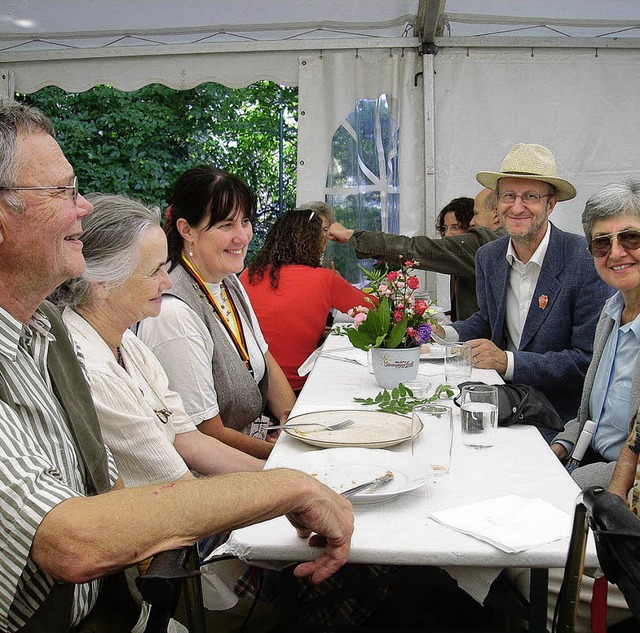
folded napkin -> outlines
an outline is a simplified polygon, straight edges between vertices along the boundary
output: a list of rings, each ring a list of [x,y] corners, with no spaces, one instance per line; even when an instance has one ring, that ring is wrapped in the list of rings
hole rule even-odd
[[[528,499],[512,494],[504,496],[432,513],[427,516],[455,530],[475,537],[489,543],[506,552],[516,553],[571,536],[571,516],[542,499]]]

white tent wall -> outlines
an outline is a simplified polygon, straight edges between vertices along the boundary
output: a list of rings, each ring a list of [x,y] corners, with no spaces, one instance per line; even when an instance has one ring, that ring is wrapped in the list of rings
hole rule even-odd
[[[422,70],[422,58],[414,50],[390,49],[383,51],[348,51],[325,53],[301,58],[299,92],[298,177],[298,201],[325,199],[325,183],[331,151],[331,141],[339,123],[353,111],[357,99],[376,99],[384,92],[397,103],[397,124],[400,130],[399,155],[401,231],[413,235],[425,231],[424,215],[423,160],[423,96],[421,79],[415,84],[414,79]]]
[[[463,195],[474,196],[481,188],[475,180],[475,173],[482,170],[497,170],[507,150],[517,142],[534,142],[546,145],[554,151],[560,175],[572,181],[577,187],[578,195],[575,200],[558,204],[551,220],[562,229],[582,233],[580,218],[586,200],[603,184],[629,176],[640,177],[640,127],[638,123],[638,104],[640,100],[640,50],[552,49],[441,49],[434,58],[435,75],[436,203],[439,209],[453,197]]]

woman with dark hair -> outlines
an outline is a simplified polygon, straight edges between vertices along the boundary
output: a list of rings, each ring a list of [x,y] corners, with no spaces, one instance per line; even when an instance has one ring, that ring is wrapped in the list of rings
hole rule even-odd
[[[439,234],[443,237],[448,237],[467,233],[471,222],[474,216],[474,199],[467,197],[459,197],[451,200],[441,211],[438,216],[436,224],[436,228]]]
[[[298,375],[298,368],[316,348],[323,334],[330,310],[334,308],[344,312],[357,305],[367,305],[367,295],[350,284],[332,270],[322,267],[322,259],[327,243],[327,231],[331,223],[326,213],[309,204],[287,212],[277,220],[267,235],[263,248],[239,277],[254,307],[265,338],[274,357],[284,372],[292,388],[296,391],[301,390],[306,378]]]
[[[265,441],[268,421],[263,415],[266,406],[272,416],[284,424],[296,399],[282,371],[268,349],[251,304],[236,275],[242,271],[248,246],[252,238],[252,222],[255,218],[256,204],[254,195],[244,182],[222,170],[207,166],[189,169],[175,182],[165,226],[168,243],[169,272],[174,288],[165,291],[163,310],[158,318],[140,323],[138,334],[157,356],[169,377],[170,387],[181,395],[187,412],[199,430],[256,457],[267,458],[273,444]]]

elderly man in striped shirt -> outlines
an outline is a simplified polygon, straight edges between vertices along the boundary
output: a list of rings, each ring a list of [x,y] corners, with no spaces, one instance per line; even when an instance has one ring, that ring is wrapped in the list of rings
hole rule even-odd
[[[83,274],[85,263],[82,255],[81,220],[93,208],[78,192],[77,178],[55,139],[51,122],[37,110],[9,101],[0,101],[0,547],[4,556],[0,571],[0,631],[48,632],[69,631],[82,622],[97,631],[131,631],[139,615],[139,607],[129,600],[119,571],[164,550],[185,546],[209,535],[286,514],[303,537],[314,531],[326,538],[327,547],[316,560],[301,564],[295,573],[319,583],[346,563],[354,518],[349,503],[305,474],[283,469],[259,473],[242,473],[144,488],[124,489],[102,440],[81,365],[56,311],[43,300],[62,280]]]

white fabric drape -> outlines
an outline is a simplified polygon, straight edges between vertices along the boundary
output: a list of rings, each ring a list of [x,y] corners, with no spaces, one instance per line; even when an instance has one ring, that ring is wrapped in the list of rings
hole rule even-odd
[[[401,232],[413,235],[424,230],[423,212],[424,206],[423,175],[423,99],[421,82],[415,87],[414,76],[421,71],[421,59],[414,50],[392,49],[383,51],[348,51],[328,52],[300,58],[299,92],[298,201],[325,199],[327,173],[331,151],[331,141],[338,126],[353,110],[357,99],[376,99],[384,93],[397,104],[396,115],[399,128],[400,226]]]
[[[454,197],[463,195],[474,196],[481,188],[475,180],[475,174],[482,170],[497,170],[508,149],[518,142],[540,143],[551,148],[556,157],[559,175],[573,181],[579,193],[575,200],[558,204],[550,219],[561,228],[582,234],[580,217],[587,199],[600,187],[609,182],[630,176],[639,177],[638,149],[640,145],[640,127],[638,123],[638,103],[640,99],[640,50],[589,49],[571,50],[545,49],[443,49],[435,57],[436,188],[438,209]]]

